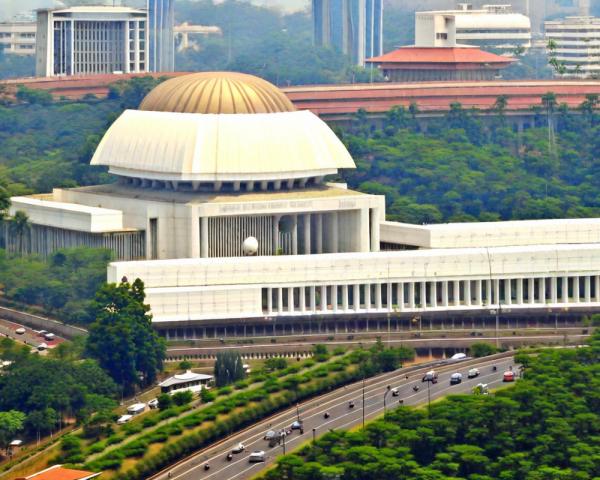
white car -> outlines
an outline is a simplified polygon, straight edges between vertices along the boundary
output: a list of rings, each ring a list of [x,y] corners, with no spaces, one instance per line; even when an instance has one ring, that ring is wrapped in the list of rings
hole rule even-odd
[[[235,446],[233,447],[232,452],[233,454],[237,454],[242,452],[245,450],[245,446],[244,444],[240,442]]]
[[[480,373],[479,369],[475,368],[473,368],[468,371],[468,378],[474,378],[479,376],[480,374]]]
[[[149,408],[154,409],[158,407],[159,403],[157,398],[151,399],[148,403]]]
[[[123,415],[117,419],[117,424],[120,424],[118,425],[124,424],[130,421],[133,417],[133,415],[129,415],[125,414],[127,415]]]
[[[45,334],[44,337],[47,341],[51,341],[55,339],[55,334],[49,332]]]
[[[264,462],[265,460],[265,452],[263,451],[255,451],[250,454],[248,459],[250,463],[257,462]]]
[[[462,374],[458,372],[457,373],[453,373],[450,378],[450,385],[454,385],[459,384],[462,382]]]
[[[294,421],[291,426],[291,429],[294,430],[298,430],[302,429],[302,421]]]
[[[462,360],[467,358],[467,355],[464,353],[455,353],[451,358],[451,360]]]
[[[399,396],[400,393],[398,388],[396,387],[391,389],[392,396],[395,397]]]
[[[48,347],[49,346],[45,343],[42,343],[37,346],[37,350],[42,351],[47,349]]]
[[[26,333],[26,329],[22,327],[20,327],[15,330],[15,333],[21,335]]]
[[[488,395],[489,393],[488,384],[480,383],[475,387],[475,391],[483,395]]]

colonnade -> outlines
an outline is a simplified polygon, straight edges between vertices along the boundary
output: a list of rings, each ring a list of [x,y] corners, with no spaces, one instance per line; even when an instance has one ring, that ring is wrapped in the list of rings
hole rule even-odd
[[[351,284],[268,287],[262,288],[262,303],[263,313],[270,316],[297,314],[350,313],[365,312],[439,311],[484,308],[488,309],[513,307],[532,308],[555,306],[600,303],[600,275],[570,275],[563,276],[475,279],[459,279],[400,281]]]

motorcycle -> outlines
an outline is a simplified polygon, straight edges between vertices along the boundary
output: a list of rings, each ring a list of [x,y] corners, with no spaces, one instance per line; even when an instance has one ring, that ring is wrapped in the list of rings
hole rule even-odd
[[[419,389],[420,388],[416,385],[414,386],[413,387],[413,391],[417,392]]]
[[[233,454],[231,453],[229,453],[226,458],[227,458],[228,461],[231,461],[233,457]]]
[[[205,463],[204,466],[204,470],[206,471],[210,469],[210,465],[207,463]]]
[[[495,371],[493,372],[497,371],[497,367],[495,365],[492,367],[492,371]]]
[[[325,412],[323,416],[325,419],[328,419],[330,416],[329,412]]]
[[[355,405],[353,401],[351,401],[348,406],[350,409],[354,408]]]

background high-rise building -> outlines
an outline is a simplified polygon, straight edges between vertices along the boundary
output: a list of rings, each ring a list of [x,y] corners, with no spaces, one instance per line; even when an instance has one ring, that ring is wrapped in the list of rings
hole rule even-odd
[[[548,42],[552,41],[555,46],[549,53],[553,55],[559,65],[563,64],[565,71],[559,75],[586,78],[600,78],[600,18],[590,17],[568,17],[564,19],[545,22],[545,35]]]
[[[149,23],[149,49],[150,71],[155,72],[170,72],[175,70],[174,61],[175,52],[174,31],[174,4],[175,0],[147,0]]]
[[[36,59],[36,76],[43,76],[103,74],[116,72],[135,73],[148,71],[146,46],[147,42],[147,11],[124,7],[87,6],[59,9],[47,9],[39,10],[37,16]]]
[[[317,45],[331,46],[350,56],[355,64],[363,65],[366,57],[376,56],[382,54],[383,16],[383,0],[312,0],[312,8],[314,27],[314,40]]]

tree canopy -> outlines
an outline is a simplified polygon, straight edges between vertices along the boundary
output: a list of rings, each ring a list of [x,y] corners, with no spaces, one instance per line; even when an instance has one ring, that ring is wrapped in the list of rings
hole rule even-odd
[[[144,303],[145,296],[143,282],[137,279],[131,284],[126,281],[119,284],[105,284],[99,289],[90,308],[90,317],[96,319],[89,327],[89,334],[87,338],[86,351],[93,358],[97,359],[101,367],[105,369],[117,384],[121,385],[124,392],[128,393],[133,391],[136,385],[147,386],[155,381],[158,373],[162,368],[166,350],[165,342],[152,327],[149,306]]]
[[[304,446],[298,453],[282,457],[275,468],[264,475],[264,479],[313,480],[402,480],[406,479],[425,480],[592,480],[600,476],[600,446],[597,440],[600,433],[600,333],[596,333],[589,347],[580,349],[545,350],[536,356],[520,355],[518,360],[526,366],[525,377],[513,387],[488,395],[454,395],[432,405],[430,416],[425,410],[403,407],[388,412],[385,418],[370,423],[363,431],[331,431],[311,446]]]

